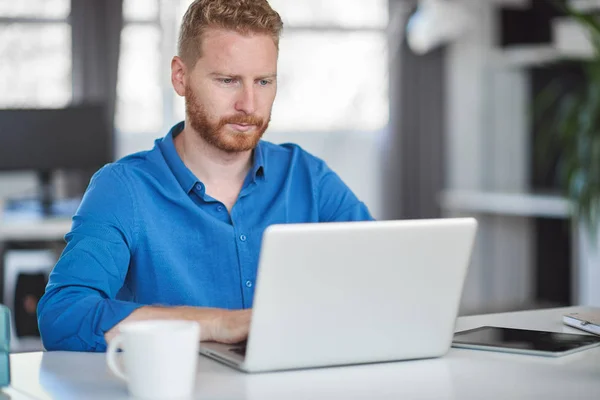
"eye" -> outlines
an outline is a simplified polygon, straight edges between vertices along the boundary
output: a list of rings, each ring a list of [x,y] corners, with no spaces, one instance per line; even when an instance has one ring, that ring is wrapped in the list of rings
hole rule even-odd
[[[234,79],[232,78],[221,78],[220,81],[225,84],[232,84],[234,81]]]
[[[272,83],[272,81],[265,79],[258,81],[260,86],[267,86]]]

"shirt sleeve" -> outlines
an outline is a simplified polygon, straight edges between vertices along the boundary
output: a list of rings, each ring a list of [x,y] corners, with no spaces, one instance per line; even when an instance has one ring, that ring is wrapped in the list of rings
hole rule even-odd
[[[348,186],[344,183],[340,177],[323,162],[321,162],[320,171],[320,178],[318,181],[317,196],[319,203],[319,221],[324,222],[370,221],[374,220],[365,204],[361,202]]]
[[[71,231],[65,236],[66,246],[60,258],[51,273],[45,293],[38,303],[38,323],[44,347],[49,350],[92,351],[106,351],[104,334],[141,305],[116,299],[116,295],[123,286],[127,274],[136,231],[133,198],[123,178],[121,165],[109,164],[95,174],[74,217]]]

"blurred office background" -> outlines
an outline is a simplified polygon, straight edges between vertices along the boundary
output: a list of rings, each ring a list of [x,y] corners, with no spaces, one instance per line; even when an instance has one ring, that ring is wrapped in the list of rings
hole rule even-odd
[[[575,304],[600,304],[600,262],[555,179],[555,163],[540,169],[538,159],[544,151],[531,110],[536,97],[551,80],[562,79],[574,86],[585,84],[579,64],[593,55],[588,40],[574,22],[545,0],[268,0],[284,19],[285,27],[280,46],[278,95],[266,141],[295,142],[323,159],[345,180],[378,219],[395,219],[475,216],[481,224],[461,304],[461,315]],[[174,93],[170,81],[170,60],[175,53],[178,26],[190,0],[0,0],[0,202],[4,211],[0,223],[1,301],[13,308],[16,351],[39,348],[34,309],[70,225],[69,217],[93,172],[103,164],[135,151],[148,149],[184,116],[183,100]],[[600,1],[567,1],[587,14],[600,10]],[[47,215],[36,204],[41,195],[45,195]],[[575,60],[570,63],[561,62],[566,55]]]

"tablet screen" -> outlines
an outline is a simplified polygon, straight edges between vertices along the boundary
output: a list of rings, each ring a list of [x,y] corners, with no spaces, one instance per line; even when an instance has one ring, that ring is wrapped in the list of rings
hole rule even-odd
[[[495,348],[513,349],[537,351],[550,352],[566,352],[584,346],[600,343],[600,337],[586,335],[527,330],[508,328],[483,326],[475,329],[459,332],[454,335],[453,344],[480,346]]]

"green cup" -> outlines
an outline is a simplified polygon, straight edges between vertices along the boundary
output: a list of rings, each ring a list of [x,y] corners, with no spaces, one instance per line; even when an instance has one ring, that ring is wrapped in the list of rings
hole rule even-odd
[[[3,305],[0,305],[0,387],[5,387],[10,385],[10,339],[11,335],[10,322],[10,312],[9,308]]]

